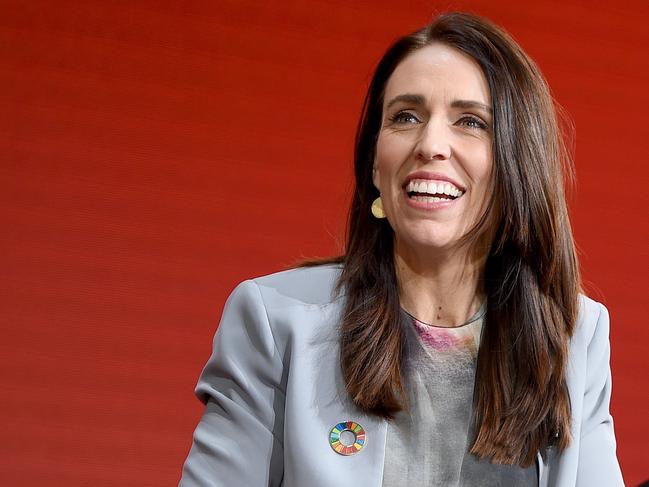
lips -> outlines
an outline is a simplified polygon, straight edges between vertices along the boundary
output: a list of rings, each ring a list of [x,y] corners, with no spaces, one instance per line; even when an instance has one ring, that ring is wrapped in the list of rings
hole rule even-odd
[[[465,192],[466,188],[461,184],[449,176],[445,175],[441,173],[420,170],[412,173],[407,176],[404,181],[403,185],[404,189],[412,180],[417,180],[432,181],[439,182],[448,183],[460,190],[460,191]]]
[[[418,171],[409,175],[402,186],[409,205],[418,208],[431,210],[445,208],[451,205],[464,194],[465,188],[451,178],[442,174],[423,171]]]
[[[407,185],[405,189],[409,198],[414,198],[418,197],[425,198],[431,198],[435,201],[442,200],[456,199],[462,195],[463,191],[453,184],[448,182],[438,180],[430,181],[432,180],[412,179]]]
[[[465,188],[451,178],[440,173],[436,173],[425,171],[418,171],[409,175],[404,182],[403,188],[409,199],[414,199],[423,202],[429,203],[433,202],[454,200],[462,196],[465,192]]]

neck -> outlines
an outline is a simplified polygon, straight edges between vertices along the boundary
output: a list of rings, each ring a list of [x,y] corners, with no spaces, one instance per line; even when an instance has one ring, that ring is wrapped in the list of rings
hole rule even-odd
[[[401,305],[408,313],[425,323],[451,327],[463,324],[478,311],[485,298],[483,282],[482,278],[486,256],[478,256],[468,250],[438,251],[422,253],[411,251],[395,242],[395,268],[399,289]]]

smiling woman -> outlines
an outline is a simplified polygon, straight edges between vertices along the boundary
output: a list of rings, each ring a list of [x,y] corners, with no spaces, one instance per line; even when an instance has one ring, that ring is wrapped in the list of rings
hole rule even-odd
[[[373,182],[381,194],[382,205],[395,235],[395,242],[398,256],[406,252],[416,254],[421,252],[441,257],[442,251],[451,249],[474,224],[484,209],[484,203],[489,192],[492,167],[490,97],[488,84],[479,66],[472,58],[442,43],[436,43],[416,51],[399,64],[392,74],[385,89],[382,127],[378,137],[373,175]],[[431,247],[437,249],[435,253],[425,251]]]
[[[563,171],[570,167],[549,89],[534,63],[504,31],[482,17],[451,12],[391,45],[377,66],[366,97],[356,139],[355,184],[344,256],[240,283],[227,301],[212,353],[195,390],[206,406],[183,471],[181,485],[388,486],[623,486],[617,461],[612,419],[609,413],[610,381],[607,308],[580,293],[579,271],[562,184]]]

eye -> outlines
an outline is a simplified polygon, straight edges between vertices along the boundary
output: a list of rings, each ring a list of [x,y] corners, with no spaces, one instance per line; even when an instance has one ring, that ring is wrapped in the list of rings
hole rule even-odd
[[[402,110],[388,118],[391,122],[401,124],[415,124],[421,122],[414,114],[408,111]]]
[[[465,126],[472,129],[487,130],[489,126],[484,121],[477,117],[473,116],[464,116],[455,123]]]

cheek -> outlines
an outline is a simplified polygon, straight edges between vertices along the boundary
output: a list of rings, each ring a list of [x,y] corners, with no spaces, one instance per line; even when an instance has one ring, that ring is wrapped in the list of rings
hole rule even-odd
[[[404,144],[399,142],[397,138],[384,135],[379,135],[376,148],[375,165],[376,171],[374,181],[375,185],[381,186],[384,190],[389,186],[400,166],[400,163],[404,157],[404,153],[407,152]]]
[[[493,162],[492,153],[490,147],[479,147],[472,153],[469,159],[471,161],[470,172],[471,179],[481,190],[485,189],[489,184],[493,167]]]

